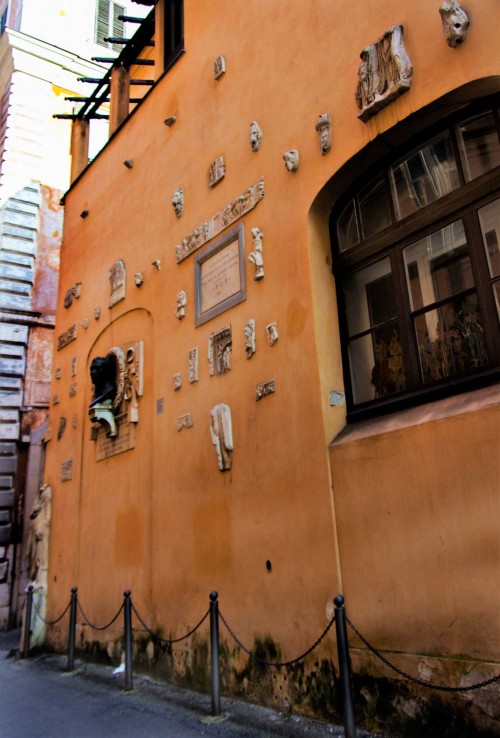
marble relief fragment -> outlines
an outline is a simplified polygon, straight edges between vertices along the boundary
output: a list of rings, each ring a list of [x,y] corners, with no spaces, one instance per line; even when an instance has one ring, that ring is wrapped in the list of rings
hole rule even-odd
[[[183,216],[184,210],[184,192],[183,187],[179,187],[174,191],[172,198],[172,205],[173,205],[176,217],[179,218]]]
[[[248,259],[250,262],[254,264],[255,268],[254,280],[258,281],[264,278],[264,269],[262,249],[263,232],[258,228],[256,227],[251,229],[251,233],[253,241],[253,245],[254,251],[249,254]]]
[[[279,338],[276,321],[266,326],[266,331],[268,338],[269,345],[272,347],[276,344]]]
[[[125,298],[126,274],[125,264],[123,260],[119,258],[111,267],[108,274],[110,282],[110,290],[109,307],[113,307],[117,303]]]
[[[316,122],[316,130],[318,134],[320,149],[323,156],[330,151],[332,145],[331,130],[331,119],[329,114],[326,113],[319,116]]]
[[[136,287],[141,287],[144,281],[144,276],[143,272],[136,272],[138,273],[134,273],[134,283]]]
[[[176,318],[180,320],[185,318],[186,314],[187,300],[187,295],[186,291],[182,290],[177,294],[176,298],[177,302],[176,311]]]
[[[249,319],[246,325],[244,330],[245,342],[245,347],[247,359],[251,359],[251,357],[255,354],[256,348],[255,323],[255,319]]]
[[[213,443],[216,449],[219,470],[222,471],[230,470],[232,465],[233,443],[232,426],[231,411],[228,405],[222,403],[215,406],[210,412],[210,432]]]
[[[298,150],[290,150],[283,153],[282,157],[285,163],[287,170],[291,172],[296,172],[299,168],[300,158]]]
[[[225,176],[226,172],[225,162],[223,156],[219,156],[210,164],[209,171],[209,187],[213,187],[219,183]]]
[[[211,376],[226,374],[231,368],[232,342],[232,331],[230,325],[218,332],[210,334],[208,348],[208,356],[210,368],[209,372]]]
[[[447,0],[440,5],[439,12],[441,16],[443,31],[449,47],[455,48],[465,41],[466,36],[469,25],[469,17],[467,11],[455,0]]]
[[[182,415],[177,418],[177,431],[181,431],[184,428],[189,428],[193,427],[193,422],[191,414],[187,412],[187,414]]]
[[[218,56],[214,61],[214,79],[219,79],[226,71],[226,62],[224,56]]]
[[[256,386],[256,402],[267,396],[275,393],[275,380],[271,380],[267,382],[263,383]]]
[[[178,373],[173,376],[173,387],[174,391],[177,391],[181,389],[182,385],[182,378],[180,373]]]
[[[256,121],[252,121],[250,125],[250,142],[251,148],[253,152],[257,152],[259,150],[262,139],[262,131],[259,125]]]
[[[189,351],[188,368],[188,381],[191,383],[196,383],[199,379],[199,352],[198,347],[194,347]]]

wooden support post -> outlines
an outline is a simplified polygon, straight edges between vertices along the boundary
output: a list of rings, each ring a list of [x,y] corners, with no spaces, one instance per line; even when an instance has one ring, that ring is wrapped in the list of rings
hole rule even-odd
[[[71,156],[71,167],[70,174],[71,182],[74,181],[88,164],[89,150],[89,121],[86,119],[75,119],[72,124],[70,152]]]
[[[130,83],[130,79],[129,70],[121,66],[113,66],[111,73],[110,100],[109,135],[111,136],[124,120],[128,117],[129,111]]]

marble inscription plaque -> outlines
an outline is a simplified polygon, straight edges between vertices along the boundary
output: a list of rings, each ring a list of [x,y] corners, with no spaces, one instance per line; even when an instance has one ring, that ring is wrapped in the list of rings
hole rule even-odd
[[[201,311],[205,312],[240,290],[239,251],[237,239],[202,263],[201,268]]]
[[[97,432],[96,445],[96,462],[113,456],[134,448],[136,443],[136,425],[128,422],[127,414],[123,414],[117,418],[118,435],[114,437],[108,437],[104,428],[99,428]]]
[[[72,471],[73,461],[74,460],[70,459],[63,462],[61,466],[61,482],[68,481],[72,481]]]

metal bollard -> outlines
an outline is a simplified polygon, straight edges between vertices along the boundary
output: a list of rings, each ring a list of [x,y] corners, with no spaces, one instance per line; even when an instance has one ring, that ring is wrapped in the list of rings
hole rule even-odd
[[[219,620],[218,597],[218,593],[214,591],[209,594],[210,602],[210,633],[211,655],[211,680],[212,702],[212,712],[213,716],[219,716],[221,712],[220,679],[219,646]]]
[[[124,630],[125,652],[125,690],[129,691],[133,689],[132,667],[132,635],[131,612],[132,607],[130,590],[124,590]]]
[[[77,587],[72,587],[71,591],[70,608],[69,630],[68,637],[68,654],[67,671],[74,671],[75,642],[76,636],[76,628],[77,606],[78,597],[77,592]]]
[[[26,607],[25,616],[23,649],[22,658],[28,658],[30,645],[31,625],[33,602],[33,592],[34,588],[33,584],[29,584],[27,588]]]
[[[356,732],[352,697],[350,660],[346,627],[344,604],[344,597],[339,594],[334,597],[336,633],[342,696],[342,708],[345,734],[345,738],[356,738]]]

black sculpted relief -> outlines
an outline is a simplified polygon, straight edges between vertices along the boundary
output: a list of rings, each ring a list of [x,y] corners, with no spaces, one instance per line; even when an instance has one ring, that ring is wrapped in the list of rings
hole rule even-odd
[[[94,389],[94,394],[93,399],[89,406],[91,408],[108,400],[114,401],[117,393],[117,380],[116,376],[117,372],[116,361],[113,355],[109,355],[105,357],[96,357],[92,360],[90,368],[90,374]]]

